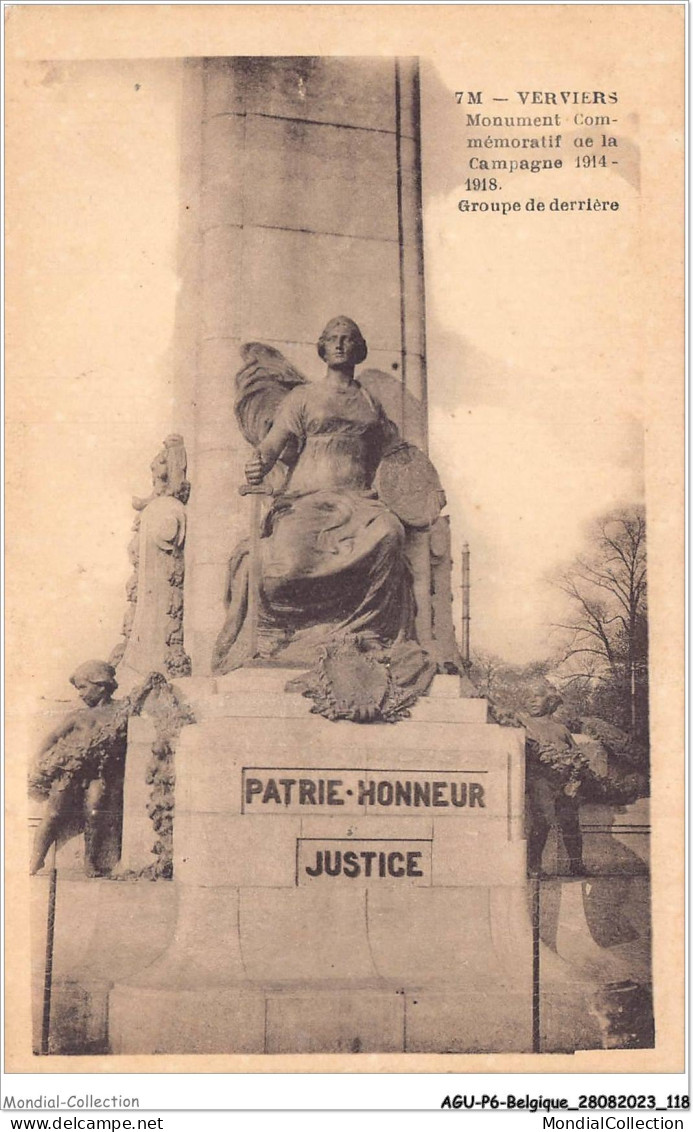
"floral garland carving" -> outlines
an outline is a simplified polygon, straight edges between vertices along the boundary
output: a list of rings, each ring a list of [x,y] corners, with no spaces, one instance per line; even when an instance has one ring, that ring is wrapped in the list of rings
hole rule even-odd
[[[113,875],[113,879],[122,880],[148,879],[153,880],[167,880],[173,878],[173,828],[175,808],[175,754],[178,738],[183,727],[195,723],[194,715],[171,684],[162,675],[156,691],[147,701],[147,713],[152,719],[155,731],[155,737],[151,747],[151,754],[146,773],[146,783],[151,787],[147,809],[156,837],[153,847],[154,861],[140,870],[128,870]]]

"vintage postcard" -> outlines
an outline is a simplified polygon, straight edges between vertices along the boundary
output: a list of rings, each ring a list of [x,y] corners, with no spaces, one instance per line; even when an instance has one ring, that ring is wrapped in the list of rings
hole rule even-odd
[[[683,1064],[683,155],[684,5],[21,5],[7,6],[7,565],[6,1069],[11,1072],[681,1072]]]

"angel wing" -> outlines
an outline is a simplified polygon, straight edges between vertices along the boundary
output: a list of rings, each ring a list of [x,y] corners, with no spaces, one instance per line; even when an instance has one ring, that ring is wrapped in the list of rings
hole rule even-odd
[[[271,428],[277,409],[288,392],[298,385],[307,384],[307,379],[275,348],[259,342],[248,342],[241,347],[241,355],[245,364],[236,375],[236,385],[235,414],[244,438],[255,447],[263,440]],[[295,461],[297,452],[295,442],[289,442],[280,457],[283,462],[290,465]]]

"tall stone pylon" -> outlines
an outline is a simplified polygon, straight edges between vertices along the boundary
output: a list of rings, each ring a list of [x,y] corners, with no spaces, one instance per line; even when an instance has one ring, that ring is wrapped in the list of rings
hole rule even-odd
[[[209,674],[211,649],[223,619],[224,578],[230,552],[249,531],[248,505],[237,495],[249,451],[233,416],[234,376],[241,364],[239,346],[255,339],[279,348],[309,378],[322,370],[314,345],[327,319],[342,313],[356,319],[367,337],[372,386],[407,439],[427,449],[427,432],[418,73],[417,60],[385,58],[267,57],[261,58],[210,58],[192,66],[183,137],[184,166],[179,340],[185,337],[177,391],[178,413],[188,448],[193,489],[189,510],[185,639],[196,676]]]

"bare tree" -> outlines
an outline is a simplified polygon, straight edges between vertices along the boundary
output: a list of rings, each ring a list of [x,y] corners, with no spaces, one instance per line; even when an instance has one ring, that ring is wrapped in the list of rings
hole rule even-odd
[[[475,650],[472,657],[472,677],[479,693],[488,699],[493,706],[504,712],[513,712],[521,710],[525,706],[528,686],[540,676],[545,677],[552,666],[552,659],[542,658],[519,664],[509,662],[493,653],[482,650]]]
[[[645,516],[641,508],[632,507],[609,513],[596,522],[590,534],[589,552],[582,555],[559,576],[558,584],[569,600],[567,619],[557,626],[565,636],[562,653],[563,673],[567,684],[577,680],[589,680],[594,686],[601,685],[602,698],[609,697],[626,705],[626,712],[617,712],[632,735],[644,738],[647,730],[647,580]]]
[[[497,678],[506,663],[496,654],[478,649],[472,653],[472,676],[480,694],[493,702]]]

